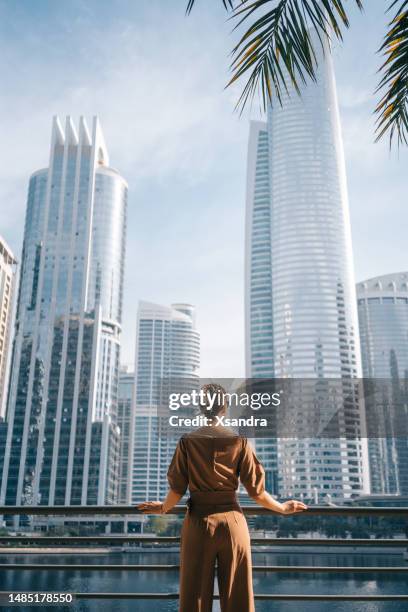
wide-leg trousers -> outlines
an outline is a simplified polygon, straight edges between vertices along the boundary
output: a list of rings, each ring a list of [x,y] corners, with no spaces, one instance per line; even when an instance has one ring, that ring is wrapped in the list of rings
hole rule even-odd
[[[215,569],[217,563],[217,575],[221,607],[222,612],[255,612],[253,593],[250,540],[247,523],[241,509],[203,515],[198,511],[188,511],[183,524],[181,538],[180,571],[180,612],[212,612]]]

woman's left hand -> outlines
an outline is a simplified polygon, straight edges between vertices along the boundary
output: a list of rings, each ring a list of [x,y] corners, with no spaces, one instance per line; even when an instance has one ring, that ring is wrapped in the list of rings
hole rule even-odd
[[[158,501],[153,501],[151,502],[147,501],[149,502],[144,502],[139,504],[136,506],[138,510],[145,514],[163,514],[163,506],[162,502]]]

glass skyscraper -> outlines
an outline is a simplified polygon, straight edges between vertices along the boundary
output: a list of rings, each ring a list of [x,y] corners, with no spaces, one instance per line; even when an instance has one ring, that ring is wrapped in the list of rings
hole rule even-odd
[[[163,389],[173,381],[179,390],[179,384],[185,384],[190,391],[199,387],[198,369],[200,362],[200,338],[196,327],[194,307],[188,304],[174,304],[170,307],[163,306],[147,302],[140,302],[138,311],[135,368],[135,407],[132,488],[132,504],[149,499],[160,499],[165,496],[167,489],[167,469],[178,440],[176,433],[169,432],[168,421],[168,413],[162,417],[159,410],[163,397]]]
[[[119,374],[118,411],[118,417],[117,421],[120,432],[119,474],[119,503],[124,504],[131,504],[131,483],[133,459],[133,442],[131,438],[134,431],[134,403],[133,399],[134,387],[134,373],[122,367]]]
[[[250,129],[247,178],[246,239],[246,378],[307,379],[344,381],[344,393],[349,396],[351,381],[361,376],[360,354],[345,168],[333,67],[329,49],[324,54],[317,42],[318,65],[316,82],[301,86],[300,97],[289,82],[287,91],[282,92],[282,107],[278,102],[269,106],[267,122],[252,122]],[[298,428],[293,439],[259,440],[256,444],[268,470],[273,472],[272,482],[276,483],[275,492],[312,499],[324,498],[327,494],[338,500],[368,490],[364,478],[367,467],[366,445],[357,438],[308,440]],[[347,410],[359,418],[358,401]]]
[[[91,134],[82,117],[77,132],[69,116],[63,129],[57,117],[53,122],[49,166],[32,174],[29,182],[10,390],[7,411],[8,433],[0,501],[7,504],[61,504],[114,503],[117,499],[117,463],[118,431],[116,423],[126,222],[127,184],[117,171],[109,166],[108,154],[98,119],[94,118]]]
[[[369,426],[373,423],[373,429],[370,434],[369,445],[371,492],[375,494],[393,494],[408,495],[408,440],[399,424],[401,419],[407,423],[408,383],[408,271],[380,276],[366,280],[357,284],[358,311],[359,318],[363,374],[371,388],[367,388],[367,418]]]

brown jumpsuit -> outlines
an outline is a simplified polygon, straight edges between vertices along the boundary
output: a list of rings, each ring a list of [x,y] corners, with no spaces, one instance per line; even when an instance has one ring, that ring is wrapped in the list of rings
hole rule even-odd
[[[251,497],[260,495],[264,490],[264,471],[247,440],[232,434],[229,429],[217,428],[217,432],[206,433],[207,427],[184,436],[180,439],[168,471],[168,480],[171,489],[182,496],[189,487],[190,497],[188,504],[189,509],[182,526],[180,561],[180,612],[212,612],[215,566],[217,560],[217,575],[222,612],[254,612],[250,539],[246,521],[236,497],[239,478]]]

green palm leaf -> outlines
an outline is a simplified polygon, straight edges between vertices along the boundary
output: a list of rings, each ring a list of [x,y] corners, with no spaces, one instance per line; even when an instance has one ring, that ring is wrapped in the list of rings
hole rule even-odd
[[[226,10],[231,9],[233,9],[233,0],[221,0]],[[186,14],[189,15],[195,3],[195,0],[188,0],[187,8],[186,9]]]
[[[321,45],[334,36],[342,40],[342,27],[350,27],[344,4],[341,0],[282,0],[278,2],[271,0],[255,0],[251,2],[244,2],[244,6],[235,9],[234,16],[239,17],[238,27],[244,24],[246,20],[262,9],[264,13],[255,20],[239,41],[233,51],[233,61],[231,66],[233,74],[228,86],[244,76],[249,76],[236,105],[242,109],[253,97],[259,86],[261,94],[262,104],[265,109],[274,96],[281,102],[282,89],[287,89],[287,78],[298,92],[300,82],[305,82],[308,78],[314,80],[317,62],[312,33],[316,33]],[[362,9],[362,0],[354,0],[358,6]]]
[[[238,20],[235,29],[247,24],[251,17],[251,23],[232,52],[233,60],[231,66],[233,74],[227,86],[242,78],[248,77],[236,105],[242,110],[259,89],[264,109],[274,97],[281,101],[282,89],[287,89],[287,78],[298,92],[300,82],[306,82],[307,78],[314,80],[317,63],[312,34],[313,31],[322,45],[334,36],[342,40],[342,27],[350,27],[343,0],[241,0],[235,3],[231,0],[222,0],[225,7],[232,9],[232,17]],[[187,12],[191,11],[195,0],[189,0]],[[363,0],[353,0],[361,10]]]
[[[408,142],[408,19],[408,0],[394,0],[388,10],[392,10],[399,3],[399,8],[389,25],[389,29],[380,50],[386,58],[380,69],[383,74],[376,92],[385,91],[375,110],[377,114],[376,141],[380,140],[388,131],[390,146],[395,135],[399,144]]]

